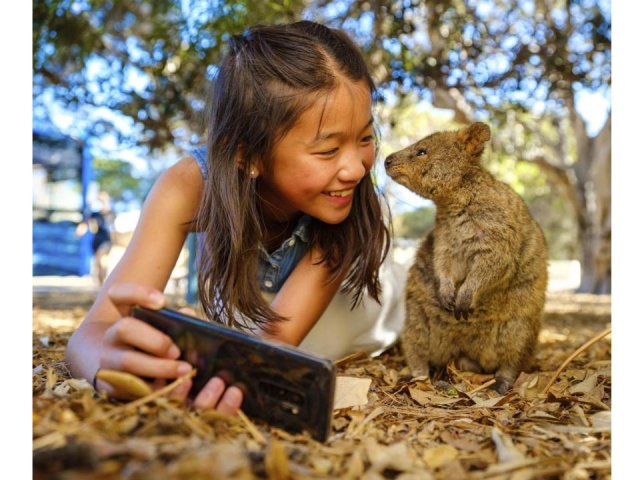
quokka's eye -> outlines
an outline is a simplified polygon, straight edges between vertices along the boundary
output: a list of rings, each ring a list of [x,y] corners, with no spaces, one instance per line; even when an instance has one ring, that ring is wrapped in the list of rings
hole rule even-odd
[[[423,156],[427,154],[426,150],[424,149],[420,149],[416,152],[416,156]]]

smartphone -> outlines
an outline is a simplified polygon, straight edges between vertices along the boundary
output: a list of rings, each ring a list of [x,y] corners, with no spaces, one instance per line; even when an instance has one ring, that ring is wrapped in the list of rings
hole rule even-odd
[[[180,349],[181,359],[187,361],[197,369],[190,395],[192,399],[209,379],[218,374],[228,384],[237,384],[244,392],[241,409],[248,417],[259,420],[292,433],[306,431],[316,440],[324,442],[330,435],[336,376],[333,361],[302,352],[294,347],[279,344],[230,328],[218,323],[211,323],[167,308],[156,310],[135,306],[132,310],[132,316],[146,322],[169,336]]]

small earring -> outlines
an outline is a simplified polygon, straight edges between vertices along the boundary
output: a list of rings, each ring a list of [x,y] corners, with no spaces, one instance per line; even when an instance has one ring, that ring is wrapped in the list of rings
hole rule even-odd
[[[257,173],[253,168],[250,172],[250,176],[253,178],[255,178],[257,175]]]

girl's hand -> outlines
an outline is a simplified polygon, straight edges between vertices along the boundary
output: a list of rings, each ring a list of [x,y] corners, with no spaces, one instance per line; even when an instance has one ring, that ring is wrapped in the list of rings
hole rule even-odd
[[[170,381],[190,372],[193,368],[188,362],[178,359],[180,355],[179,349],[173,342],[170,337],[142,321],[130,316],[131,308],[134,304],[156,309],[163,307],[165,303],[164,295],[155,289],[137,284],[120,283],[112,286],[109,290],[108,296],[122,316],[106,329],[103,339],[103,346],[100,361],[100,368],[124,371],[142,378],[151,378],[151,388],[155,390],[160,388]],[[242,401],[242,392],[238,387],[232,386],[227,387],[221,378],[213,377],[197,395],[192,404],[197,408],[215,408],[223,413],[234,414],[239,408]],[[193,382],[189,379],[172,391],[171,396],[186,399]],[[123,392],[119,392],[112,386],[98,379],[95,386],[100,390],[104,390],[109,395],[117,398],[123,396]],[[184,313],[195,315],[194,311],[190,309]]]

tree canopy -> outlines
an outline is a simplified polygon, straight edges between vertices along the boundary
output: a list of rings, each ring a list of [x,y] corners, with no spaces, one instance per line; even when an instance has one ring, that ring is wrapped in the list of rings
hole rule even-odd
[[[196,141],[202,130],[200,115],[204,106],[204,90],[228,36],[242,31],[246,25],[263,21],[291,21],[297,16],[302,2],[298,0],[283,2],[253,2],[246,0],[226,2],[160,0],[152,2],[129,0],[40,0],[33,4],[33,28],[34,112],[36,117],[45,118],[50,114],[48,103],[52,97],[68,109],[80,113],[95,113],[78,126],[86,130],[85,135],[113,133],[120,142],[145,145],[151,149],[164,149],[175,143],[186,145]],[[117,123],[112,115],[100,115],[105,109],[124,119]]]
[[[107,109],[123,116],[127,121],[117,124],[105,115],[82,125],[94,133],[117,132],[119,138],[161,149],[176,141],[190,143],[202,129],[199,114],[204,106],[204,90],[227,39],[252,23],[290,21],[304,17],[317,19],[351,32],[369,57],[381,88],[409,101],[426,97],[433,105],[456,110],[456,120],[465,123],[464,113],[504,121],[515,111],[563,115],[562,107],[584,91],[608,91],[611,81],[611,32],[610,3],[606,1],[526,1],[522,0],[478,1],[467,0],[425,1],[355,0],[347,1],[242,1],[226,2],[160,0],[152,3],[132,0],[39,0],[33,5],[33,32],[34,110],[38,118],[48,116],[47,101],[55,97],[69,110]]]

